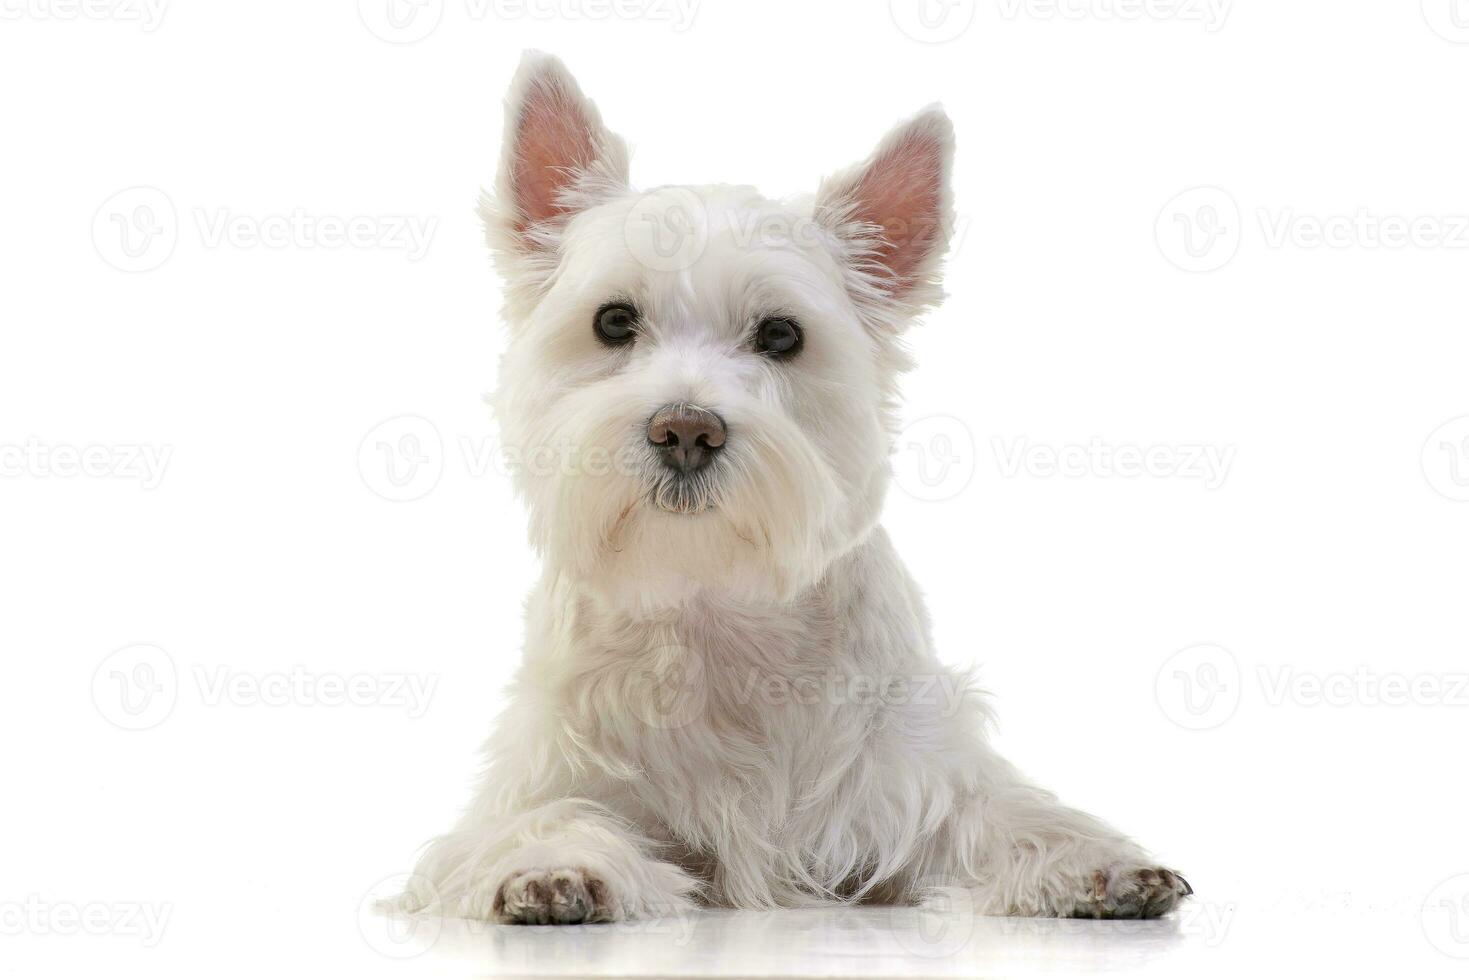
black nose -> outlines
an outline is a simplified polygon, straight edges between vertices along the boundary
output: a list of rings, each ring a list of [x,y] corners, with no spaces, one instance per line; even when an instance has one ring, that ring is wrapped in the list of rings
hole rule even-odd
[[[656,412],[647,424],[646,432],[648,440],[658,453],[664,464],[685,475],[691,474],[707,465],[726,443],[726,429],[722,420],[712,412],[688,405],[668,405]]]

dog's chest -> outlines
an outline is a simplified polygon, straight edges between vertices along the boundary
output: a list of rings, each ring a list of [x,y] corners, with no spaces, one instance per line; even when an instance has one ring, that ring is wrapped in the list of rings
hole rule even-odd
[[[872,707],[851,696],[851,678],[856,671],[844,628],[829,603],[817,595],[795,607],[774,611],[751,611],[716,607],[694,608],[656,623],[618,624],[601,634],[591,629],[584,639],[598,651],[571,680],[566,701],[583,709],[575,712],[582,739],[612,767],[637,773],[644,782],[688,787],[712,784],[729,787],[760,783],[768,799],[772,782],[795,788],[804,770],[820,763],[822,747],[868,729]]]
[[[798,735],[805,724],[827,716],[837,703],[822,694],[834,679],[849,673],[841,626],[826,603],[815,597],[792,610],[754,612],[714,607],[695,607],[663,627],[647,630],[645,650],[635,660],[638,681],[628,693],[635,700],[642,697],[644,709],[671,711],[666,730],[695,738],[716,736],[766,743],[770,750]]]

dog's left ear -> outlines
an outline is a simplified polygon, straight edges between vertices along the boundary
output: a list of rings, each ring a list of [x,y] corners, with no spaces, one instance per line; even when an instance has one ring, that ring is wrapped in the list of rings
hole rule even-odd
[[[895,313],[901,320],[940,300],[939,271],[953,229],[951,174],[954,143],[952,124],[942,109],[935,104],[891,129],[868,160],[823,180],[817,195],[815,215],[818,221],[834,233],[851,272],[854,297],[881,318],[884,312]]]
[[[565,222],[577,213],[626,189],[628,181],[628,154],[625,141],[605,128],[594,104],[583,95],[574,78],[559,59],[543,52],[526,51],[506,97],[505,134],[495,196],[482,199],[481,210],[489,240],[512,283],[533,285],[533,280],[553,268],[557,238]]]

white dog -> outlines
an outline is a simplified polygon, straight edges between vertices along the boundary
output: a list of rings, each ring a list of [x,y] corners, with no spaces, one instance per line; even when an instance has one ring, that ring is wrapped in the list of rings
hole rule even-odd
[[[491,244],[506,281],[510,336],[495,404],[546,571],[528,601],[525,660],[489,746],[484,782],[456,828],[430,843],[398,907],[510,923],[580,923],[666,915],[702,903],[750,910],[855,901],[908,902],[939,883],[969,888],[981,914],[1151,918],[1171,911],[1192,889],[1124,836],[1027,782],[986,744],[987,710],[964,677],[935,658],[922,599],[878,521],[889,478],[897,377],[908,364],[900,334],[941,296],[937,274],[951,228],[951,122],[934,106],[893,128],[867,160],[824,181],[813,200],[774,202],[743,186],[671,187],[640,195],[628,186],[628,153],[557,59],[534,53],[525,58],[509,93],[497,193],[482,206]]]

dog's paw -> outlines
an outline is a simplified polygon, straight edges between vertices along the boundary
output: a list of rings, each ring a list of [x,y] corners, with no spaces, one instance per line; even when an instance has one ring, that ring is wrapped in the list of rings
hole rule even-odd
[[[492,908],[496,921],[513,924],[551,925],[608,922],[614,919],[610,890],[604,882],[586,869],[570,868],[534,869],[511,874],[500,885],[494,897]]]
[[[1118,864],[1092,872],[1089,892],[1077,901],[1071,917],[1103,919],[1148,919],[1161,917],[1176,908],[1193,890],[1183,876],[1169,869]]]

